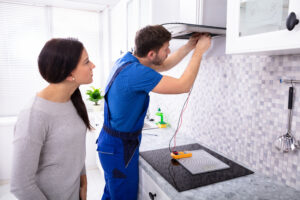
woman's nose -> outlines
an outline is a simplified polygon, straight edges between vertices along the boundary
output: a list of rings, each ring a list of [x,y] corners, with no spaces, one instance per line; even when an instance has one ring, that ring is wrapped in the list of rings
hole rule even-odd
[[[91,61],[92,66],[91,69],[94,69],[96,67],[94,63],[92,62]]]

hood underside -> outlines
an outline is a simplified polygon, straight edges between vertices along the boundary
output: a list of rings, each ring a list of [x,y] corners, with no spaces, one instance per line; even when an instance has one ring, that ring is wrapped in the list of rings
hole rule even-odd
[[[195,33],[210,33],[212,37],[217,36],[224,36],[226,33],[226,29],[227,28],[210,26],[193,24],[181,23],[164,23],[166,24],[161,24],[171,33],[172,37],[172,38],[179,39],[189,39],[189,37]]]

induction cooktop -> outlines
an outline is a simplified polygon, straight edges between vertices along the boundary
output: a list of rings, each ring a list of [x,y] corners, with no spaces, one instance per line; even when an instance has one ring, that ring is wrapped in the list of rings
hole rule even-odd
[[[205,147],[197,143],[193,143],[195,144],[190,144],[176,147],[176,151],[185,151],[204,150],[200,153],[205,156],[209,155],[214,157],[216,160],[220,161],[224,164],[223,167],[220,167],[213,170],[208,170],[201,172],[193,173],[193,171],[189,170],[182,164],[181,164],[176,160],[172,159],[170,155],[169,148],[140,152],[140,155],[167,181],[179,192],[180,192],[211,184],[220,182],[251,174],[255,173],[254,172],[228,159]]]

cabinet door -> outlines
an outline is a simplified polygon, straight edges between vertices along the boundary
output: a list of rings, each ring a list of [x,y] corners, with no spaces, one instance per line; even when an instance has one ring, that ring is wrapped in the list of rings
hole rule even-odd
[[[140,26],[141,28],[147,26],[145,25],[149,25],[151,22],[151,7],[152,9],[151,4],[151,0],[140,0],[139,3],[140,3],[139,6],[139,12]]]
[[[227,32],[226,53],[256,53],[276,55],[283,54],[300,53],[300,24],[296,25],[293,30],[289,31],[286,27],[286,21],[290,13],[294,12],[299,20],[300,12],[300,0],[231,0],[227,2]]]
[[[132,52],[134,48],[134,41],[137,30],[138,32],[139,26],[139,1],[137,0],[131,0],[127,2],[127,51],[131,51]]]
[[[179,22],[189,23],[192,24],[196,24],[201,23],[199,20],[199,11],[198,13],[199,7],[199,0],[190,0],[188,1],[184,0],[180,0],[179,13],[180,14],[179,19],[180,20]]]
[[[126,52],[127,48],[127,36],[126,15],[126,2],[122,1],[121,2],[116,5],[116,6],[112,8],[111,13],[111,19],[110,23],[111,33],[111,53],[112,63],[117,60],[120,56],[122,54]]]
[[[179,0],[151,0],[150,3],[150,21],[149,23],[154,25],[159,24],[167,23],[172,22],[177,22],[179,19]]]
[[[225,27],[226,25],[226,4],[227,0],[180,0],[179,9],[179,22],[194,24],[198,24],[210,26]]]
[[[152,200],[150,199],[159,200],[170,200],[170,199],[166,194],[154,181],[140,166],[139,168],[139,195],[138,193],[139,200],[148,200],[146,199]]]

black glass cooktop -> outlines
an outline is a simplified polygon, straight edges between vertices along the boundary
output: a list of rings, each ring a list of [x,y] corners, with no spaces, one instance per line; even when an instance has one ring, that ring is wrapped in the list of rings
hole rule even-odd
[[[179,192],[185,191],[191,189],[207,185],[224,181],[255,173],[250,170],[210,150],[197,143],[186,145],[176,147],[176,151],[190,151],[195,150],[202,149],[206,151],[213,156],[230,166],[230,168],[198,174],[193,175],[186,169],[175,160],[171,159],[170,153],[168,148],[161,149],[142,152],[139,154],[162,176]]]

